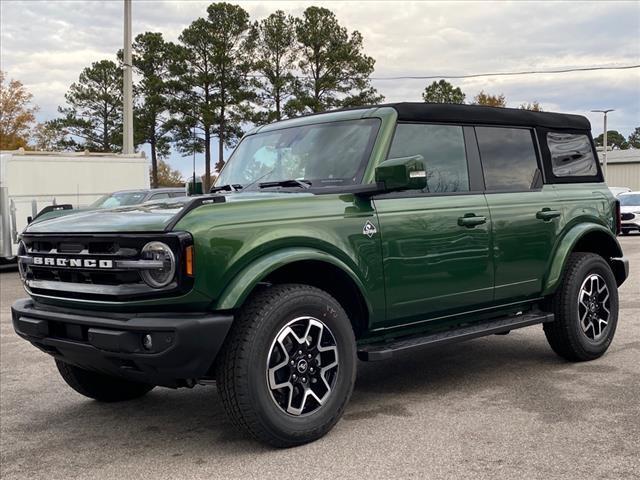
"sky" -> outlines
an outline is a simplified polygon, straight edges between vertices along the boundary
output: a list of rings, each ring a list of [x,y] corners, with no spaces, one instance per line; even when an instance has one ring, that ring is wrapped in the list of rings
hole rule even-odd
[[[439,76],[518,71],[563,69],[578,67],[640,65],[640,1],[616,2],[460,2],[304,2],[283,2],[236,2],[249,12],[253,20],[261,19],[278,9],[297,16],[309,5],[322,5],[334,11],[342,25],[363,34],[365,52],[376,60],[374,76]],[[33,102],[40,107],[38,121],[55,118],[57,107],[64,103],[64,94],[83,68],[106,57],[113,60],[123,41],[122,0],[88,1],[1,0],[0,5],[0,67],[9,77],[21,80],[33,95]],[[617,110],[609,114],[609,128],[627,135],[640,124],[640,69],[572,73],[487,77],[450,81],[463,90],[469,100],[481,90],[494,94],[505,94],[509,107],[516,107],[525,102],[539,101],[544,110],[583,114],[591,120],[594,137],[602,132],[602,116],[589,110],[611,108]],[[198,17],[203,17],[210,2],[132,0],[133,35],[147,31],[162,32],[167,40],[176,41],[181,31]],[[390,101],[421,101],[421,93],[431,80],[374,80],[373,85]],[[170,163],[187,175],[191,172],[192,159],[172,153]],[[199,174],[203,171],[203,159],[197,158]]]

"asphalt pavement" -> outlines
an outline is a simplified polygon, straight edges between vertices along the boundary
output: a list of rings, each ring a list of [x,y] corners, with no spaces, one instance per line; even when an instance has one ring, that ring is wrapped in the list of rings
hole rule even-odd
[[[625,479],[640,478],[640,235],[620,238],[626,255],[631,259],[632,276],[620,290],[620,319],[615,339],[607,355],[593,362],[573,364],[556,357],[547,344],[540,325],[447,347],[398,355],[392,360],[374,363],[360,363],[354,395],[342,420],[328,435],[315,443],[287,450],[272,449],[250,440],[227,421],[214,386],[175,390],[158,388],[140,400],[117,404],[100,404],[76,394],[60,379],[52,359],[16,336],[11,325],[10,304],[24,295],[16,271],[0,272],[0,477],[4,479],[89,479],[172,478],[313,479],[384,478]]]

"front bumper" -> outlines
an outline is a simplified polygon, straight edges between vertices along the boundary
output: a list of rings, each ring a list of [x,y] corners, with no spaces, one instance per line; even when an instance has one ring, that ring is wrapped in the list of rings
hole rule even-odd
[[[206,376],[230,328],[233,318],[231,314],[194,314],[190,313],[156,314],[115,314],[39,306],[32,299],[20,299],[12,305],[12,321],[16,333],[40,349],[63,361],[86,369],[148,383],[173,387],[187,385],[192,381]],[[143,338],[149,334],[152,342],[144,347]]]
[[[621,228],[625,230],[640,230],[640,221],[635,222],[633,221],[622,221],[621,224]]]
[[[640,213],[626,212],[621,213],[621,227],[626,230],[640,230]]]

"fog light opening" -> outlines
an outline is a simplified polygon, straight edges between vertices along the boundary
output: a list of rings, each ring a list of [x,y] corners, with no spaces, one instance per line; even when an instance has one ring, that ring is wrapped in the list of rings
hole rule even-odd
[[[142,343],[143,347],[147,350],[152,350],[153,346],[153,340],[151,335],[149,334],[145,334],[142,339]]]

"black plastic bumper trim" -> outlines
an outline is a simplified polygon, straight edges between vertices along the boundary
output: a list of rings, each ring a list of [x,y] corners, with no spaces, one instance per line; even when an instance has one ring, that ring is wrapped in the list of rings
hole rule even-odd
[[[12,321],[16,333],[44,351],[59,359],[83,368],[153,384],[173,387],[183,385],[185,380],[202,378],[209,371],[233,321],[233,315],[216,313],[196,314],[188,313],[150,314],[120,314],[113,316],[99,312],[76,311],[58,308],[51,310],[38,306],[32,299],[23,299],[15,302],[12,307]],[[153,344],[144,346],[142,339],[148,334]]]
[[[628,258],[624,257],[619,257],[617,258],[611,258],[611,263],[612,269],[616,278],[617,284],[620,287],[629,276],[629,262]]]

